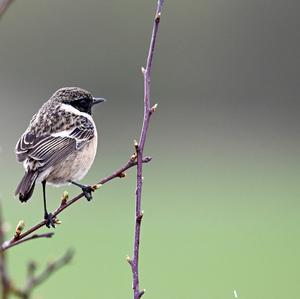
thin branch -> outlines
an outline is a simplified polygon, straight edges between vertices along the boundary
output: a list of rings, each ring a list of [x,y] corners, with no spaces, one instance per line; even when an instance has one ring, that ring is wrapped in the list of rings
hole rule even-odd
[[[5,244],[6,242],[2,245],[2,250],[6,250],[20,244],[25,242],[28,241],[41,238],[50,238],[55,234],[52,232],[48,233],[40,234],[35,234],[31,236],[21,239],[19,239],[16,241],[12,243],[8,243],[8,245]]]
[[[0,252],[2,252],[14,246],[15,243],[21,244],[20,240],[22,240],[30,235],[42,227],[46,225],[46,220],[42,220],[37,224],[33,226],[26,231],[3,243],[2,241],[1,245]],[[116,178],[120,178],[125,176],[125,171],[131,168],[136,165],[137,165],[137,161],[135,156],[133,155],[129,161],[123,166],[119,169],[114,172],[110,175],[100,180],[98,184],[94,186],[95,191],[99,186],[104,184]],[[83,197],[85,195],[81,192],[80,194],[71,199],[67,201],[62,199],[60,206],[53,212],[53,216],[56,217],[66,209]],[[142,163],[147,163],[151,161],[151,157],[145,157],[142,159]],[[25,240],[27,241],[31,240],[35,238],[29,238]]]
[[[74,255],[74,253],[72,250],[68,250],[62,257],[56,260],[49,263],[48,264],[44,270],[38,275],[34,276],[34,270],[30,270],[29,272],[28,279],[26,285],[23,289],[19,289],[12,286],[11,290],[13,294],[22,299],[28,299],[35,288],[41,284],[52,275],[52,274],[60,269],[71,261]],[[31,265],[28,266],[31,267]]]
[[[150,94],[150,86],[152,65],[158,29],[160,21],[162,8],[163,6],[164,0],[158,0],[156,12],[153,24],[152,34],[148,54],[146,68],[141,68],[144,76],[144,115],[143,124],[140,135],[139,143],[135,145],[137,157],[137,166],[136,199],[135,222],[135,230],[133,254],[133,260],[127,259],[132,268],[133,278],[133,285],[134,299],[138,299],[142,297],[146,290],[140,290],[139,285],[139,254],[140,236],[141,224],[143,213],[141,209],[142,193],[142,187],[143,179],[142,175],[143,171],[143,153],[149,126],[150,118],[152,114],[156,109],[158,105],[154,105],[151,109]]]
[[[14,0],[3,0],[1,1],[0,2],[0,18],[1,18],[10,5],[13,1]]]
[[[0,268],[1,284],[2,288],[1,293],[1,298],[3,299],[7,299],[9,294],[10,287],[10,283],[7,271],[6,259],[5,254],[4,252],[0,251]],[[4,237],[4,227],[2,211],[2,207],[0,204],[0,243],[3,243]]]

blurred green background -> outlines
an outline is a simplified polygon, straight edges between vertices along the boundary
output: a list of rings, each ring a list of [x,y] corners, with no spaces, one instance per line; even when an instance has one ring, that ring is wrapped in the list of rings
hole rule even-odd
[[[218,0],[184,1],[172,0],[165,3],[153,68],[152,101],[160,106],[152,120],[146,151],[154,161],[145,167],[143,201],[144,217],[142,232],[140,268],[141,288],[146,288],[145,298],[166,299],[200,298],[213,299],[234,298],[234,289],[241,299],[276,299],[300,297],[300,235],[299,216],[300,92],[299,1],[262,0]],[[33,199],[23,206],[12,195],[23,173],[22,166],[16,163],[14,153],[15,143],[27,126],[31,117],[55,90],[63,86],[79,86],[109,100],[93,114],[100,133],[100,143],[97,159],[83,183],[93,183],[123,164],[132,153],[133,139],[138,137],[141,125],[143,84],[140,69],[146,58],[156,1],[144,0],[79,1],[75,0],[14,1],[0,22],[0,123],[1,169],[0,192],[6,220],[11,224],[10,237],[19,219],[24,219],[28,227],[42,218],[41,186],[37,187]],[[60,256],[69,247],[76,250],[75,260],[34,291],[34,298],[104,298],[111,299],[132,298],[131,272],[124,258],[132,253],[134,210],[135,170],[130,170],[126,179],[113,181],[96,194],[90,204],[84,200],[61,215],[62,225],[58,226],[53,239],[34,241],[10,250],[8,256],[11,274],[20,285],[24,282],[26,265],[29,260],[37,260],[41,270],[47,260]],[[49,187],[49,206],[55,209],[65,188],[73,195],[79,191],[74,187],[58,188]]]

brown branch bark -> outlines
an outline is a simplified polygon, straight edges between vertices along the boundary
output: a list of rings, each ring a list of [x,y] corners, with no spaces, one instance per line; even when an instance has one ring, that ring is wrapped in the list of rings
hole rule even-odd
[[[50,233],[39,234],[35,234],[25,238],[17,240],[17,241],[10,243],[8,243],[8,245],[3,244],[2,249],[5,250],[9,249],[10,248],[25,242],[28,241],[41,238],[51,238],[54,234],[54,232],[50,232]]]
[[[32,232],[33,233],[42,227],[45,226],[46,222],[44,219],[37,224],[33,226],[26,231],[15,236],[10,240],[1,243],[0,253],[16,245],[23,243],[24,242],[20,242],[25,239],[27,241],[32,240],[38,238],[32,236]],[[125,177],[125,171],[131,168],[137,164],[136,156],[133,156],[126,164],[114,172],[110,175],[102,179],[95,185],[94,189],[96,190],[98,185],[102,185],[116,178]],[[66,209],[83,197],[85,195],[81,192],[80,194],[71,199],[67,201],[62,199],[60,206],[53,212],[53,216],[56,217]],[[147,163],[151,161],[151,157],[145,157],[142,159],[142,163]],[[45,237],[45,235],[42,236]]]
[[[129,258],[127,259],[131,267],[133,276],[133,287],[134,299],[138,299],[142,297],[146,290],[140,290],[139,283],[139,257],[140,239],[141,223],[143,215],[141,208],[142,199],[143,167],[143,154],[148,131],[151,116],[158,106],[154,105],[151,109],[150,92],[150,86],[153,57],[155,48],[158,29],[160,21],[162,9],[165,0],[158,0],[156,12],[154,20],[151,38],[146,65],[142,70],[144,77],[144,117],[139,142],[135,144],[137,159],[137,170],[136,193],[135,222],[134,244],[133,249],[133,261]]]

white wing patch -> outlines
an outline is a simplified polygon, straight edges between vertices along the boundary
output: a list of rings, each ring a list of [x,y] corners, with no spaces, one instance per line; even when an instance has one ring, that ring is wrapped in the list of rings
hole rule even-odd
[[[16,147],[16,152],[17,158],[20,162],[25,161],[24,165],[25,165],[30,169],[35,169],[43,172],[46,169],[63,160],[72,153],[78,150],[95,137],[95,129],[94,124],[89,119],[82,116],[80,125],[72,129],[55,133],[49,135],[36,137],[33,133],[26,131],[20,139]]]

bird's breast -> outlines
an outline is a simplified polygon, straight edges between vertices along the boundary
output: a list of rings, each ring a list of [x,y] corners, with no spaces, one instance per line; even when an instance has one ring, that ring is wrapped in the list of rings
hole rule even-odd
[[[96,131],[93,139],[92,139],[78,150],[67,157],[62,161],[53,167],[51,172],[46,179],[48,183],[51,183],[55,185],[62,185],[67,183],[70,181],[78,181],[82,179],[87,173],[91,167],[94,161],[97,151],[97,147],[98,139]]]

